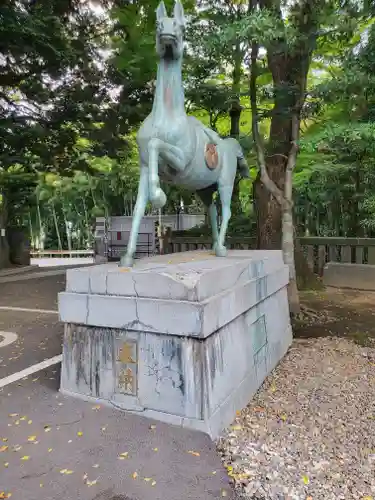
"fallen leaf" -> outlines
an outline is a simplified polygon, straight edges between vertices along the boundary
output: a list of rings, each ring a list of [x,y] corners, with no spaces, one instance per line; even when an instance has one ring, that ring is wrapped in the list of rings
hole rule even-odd
[[[1,439],[3,442],[7,442],[8,440],[8,438],[3,438]]]
[[[134,472],[132,476],[133,479],[136,479],[138,477],[138,473],[136,472]]]
[[[83,433],[84,432],[81,431],[77,432],[77,436],[81,437],[82,435],[83,437]]]
[[[3,491],[4,492],[0,492],[0,499],[7,499],[11,497],[11,493],[6,493]]]
[[[58,403],[58,406],[63,406],[63,403]]]
[[[84,473],[83,478],[82,477],[83,481],[86,481],[88,477],[87,473]]]
[[[42,488],[44,486],[43,483],[40,483],[40,488]]]
[[[18,420],[17,419],[14,423],[16,424],[14,425],[19,425],[20,421]]]
[[[150,425],[150,427],[148,427],[152,430],[155,430],[156,429],[156,425]]]
[[[0,447],[0,452],[4,452],[8,450],[8,446],[4,445]]]
[[[95,468],[99,468],[99,464],[95,464],[91,467]]]
[[[5,468],[8,468],[9,464],[8,462],[5,462],[4,465]]]
[[[51,427],[47,425],[45,426],[44,427],[44,431],[46,432],[50,432],[51,431]]]
[[[231,473],[230,476],[231,477],[237,480],[241,480],[246,479],[250,477],[250,474],[248,473],[239,473],[237,474]]]
[[[192,456],[200,457],[200,453],[193,451],[189,450],[191,451],[188,451],[189,454],[194,455]]]
[[[144,477],[144,481],[149,482],[153,479],[151,478],[146,477],[145,479]]]
[[[28,424],[31,425],[32,424],[32,420],[28,420]]]
[[[28,456],[24,456],[20,458],[22,459],[20,460],[24,461],[28,461],[30,457]]]
[[[49,453],[52,452],[53,448],[49,448],[48,451]]]
[[[20,421],[24,421],[28,418],[26,416],[22,416],[20,419]]]
[[[86,482],[87,486],[91,487],[92,486],[96,485],[98,481],[98,479],[96,479],[92,481],[88,480]]]
[[[154,448],[153,451],[156,452],[158,451],[158,448]]]
[[[151,484],[151,486],[155,486],[156,485],[156,481],[154,479]]]
[[[20,445],[15,445],[12,449],[12,451],[17,452],[21,450],[22,448],[22,446]]]
[[[303,474],[302,479],[305,485],[308,485],[309,483],[309,477],[305,475],[304,476]]]
[[[223,497],[227,497],[228,495],[227,491],[226,490],[222,490],[221,492],[221,496]]]
[[[282,414],[280,417],[282,421],[283,420],[285,423],[287,419],[287,415],[286,414]]]
[[[118,458],[120,459],[124,459],[128,457],[128,452],[123,452],[125,453],[121,453]]]
[[[231,430],[241,430],[242,428],[242,426],[240,425],[235,425],[231,427]]]
[[[12,413],[8,415],[10,416],[8,417],[16,417],[20,415],[16,413]]]
[[[28,437],[28,442],[34,442],[36,440],[36,436],[34,435]]]
[[[217,473],[217,471],[213,471],[212,474],[212,475],[216,475]]]
[[[61,475],[62,474],[65,474],[67,470],[68,469],[64,469],[60,470]]]
[[[101,409],[101,406],[99,405],[92,407],[92,410],[96,410],[96,411]]]
[[[72,440],[68,440],[69,445],[71,442],[72,444]]]

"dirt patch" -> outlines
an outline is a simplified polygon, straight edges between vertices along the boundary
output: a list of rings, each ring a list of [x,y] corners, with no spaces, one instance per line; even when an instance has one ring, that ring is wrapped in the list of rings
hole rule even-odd
[[[301,315],[293,321],[294,336],[298,338],[313,338],[329,336],[336,336],[351,339],[364,346],[375,346],[375,292],[366,292],[362,291],[327,288],[327,289],[316,291],[305,291],[301,292],[301,303],[303,307],[303,311]]]

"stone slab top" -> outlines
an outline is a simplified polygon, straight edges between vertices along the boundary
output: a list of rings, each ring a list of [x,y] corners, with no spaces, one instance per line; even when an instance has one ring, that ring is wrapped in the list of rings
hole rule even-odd
[[[81,268],[67,270],[67,282],[66,291],[79,294],[115,296],[201,302],[236,286],[240,286],[249,281],[259,279],[280,270],[284,265],[281,250],[230,250],[226,258],[218,258],[210,251],[199,250],[187,252],[149,257],[136,261],[133,268],[120,268],[117,263],[111,263]]]

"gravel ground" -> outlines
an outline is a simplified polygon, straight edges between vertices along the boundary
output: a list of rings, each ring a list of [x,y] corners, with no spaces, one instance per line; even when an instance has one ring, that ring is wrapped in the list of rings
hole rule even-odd
[[[327,500],[370,500],[375,499],[375,349],[360,346],[349,340],[334,338],[296,339],[286,357],[266,381],[248,406],[238,414],[236,421],[227,433],[218,443],[219,452],[240,497],[244,499]]]

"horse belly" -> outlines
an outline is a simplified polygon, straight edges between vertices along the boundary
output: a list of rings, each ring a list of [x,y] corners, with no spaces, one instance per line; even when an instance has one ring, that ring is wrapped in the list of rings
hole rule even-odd
[[[207,145],[206,135],[198,130],[197,133],[197,145],[195,154],[185,172],[181,173],[176,179],[176,184],[180,184],[189,189],[194,190],[198,190],[206,188],[217,183],[221,169],[221,165],[220,148],[219,151],[219,160],[216,168],[209,168],[206,162],[205,153],[205,148]]]

